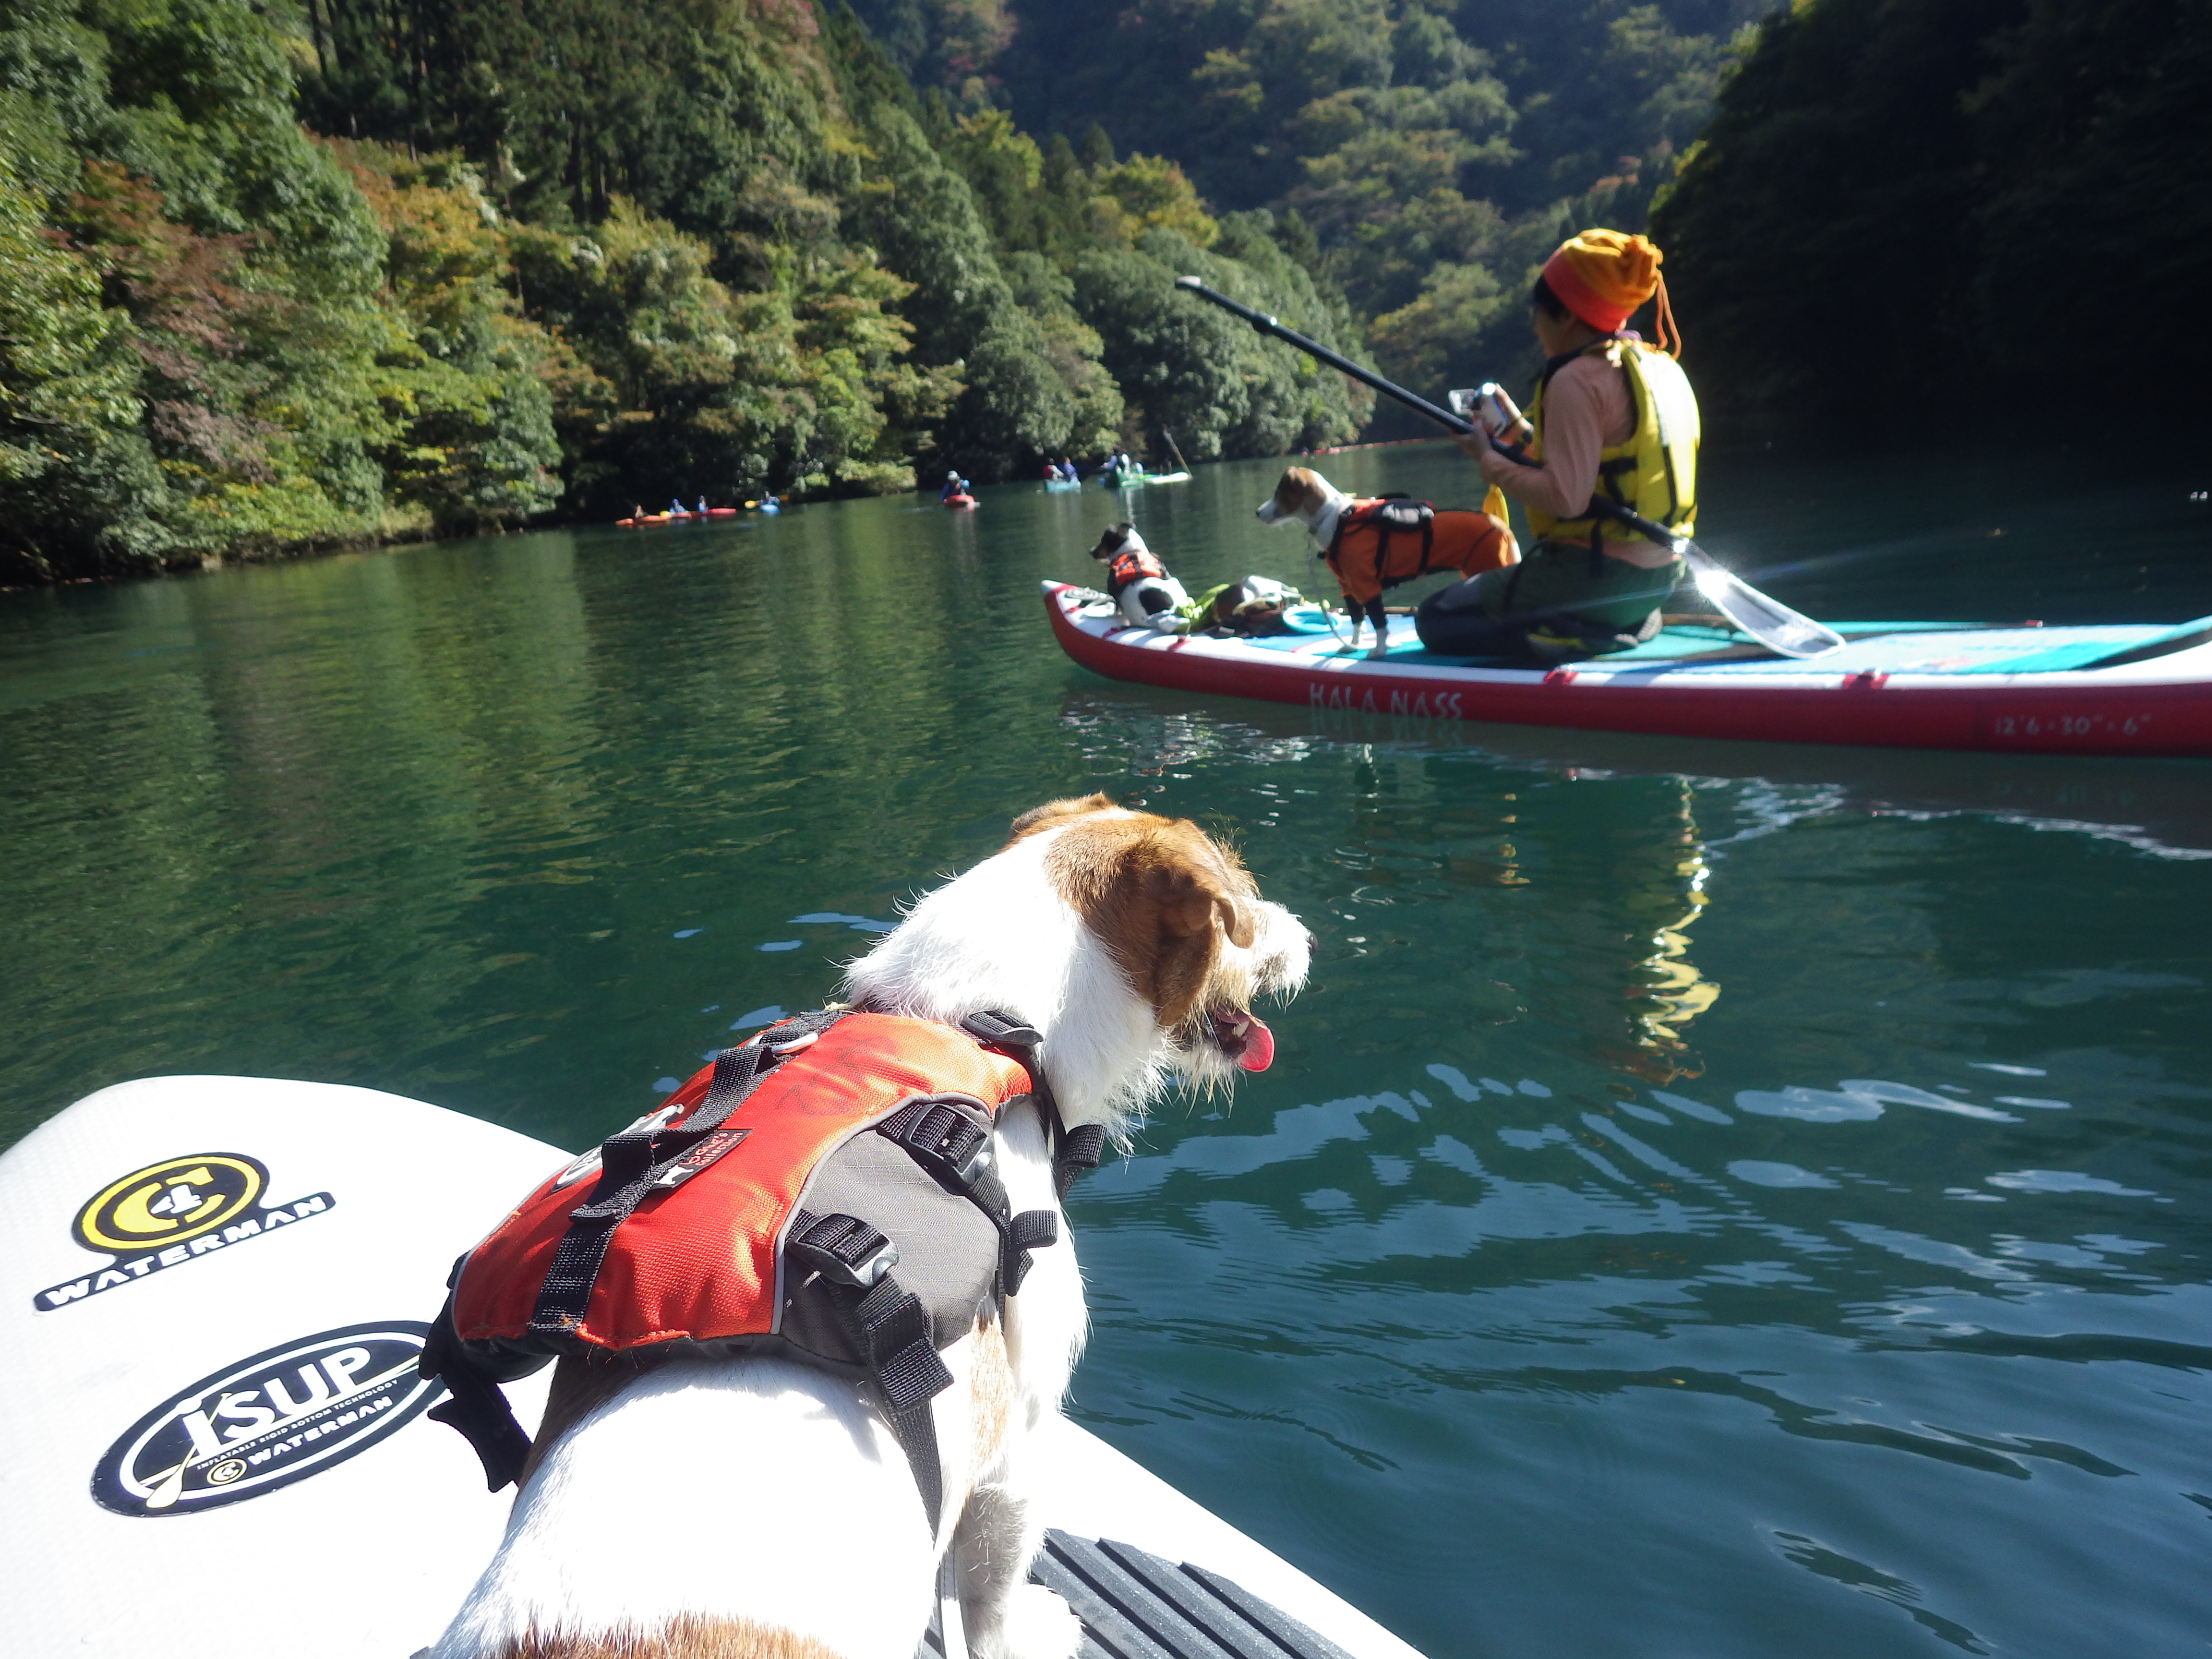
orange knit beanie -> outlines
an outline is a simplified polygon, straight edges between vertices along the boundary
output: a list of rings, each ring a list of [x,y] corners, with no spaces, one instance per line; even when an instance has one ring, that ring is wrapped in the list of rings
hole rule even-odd
[[[1561,246],[1545,264],[1541,276],[1553,295],[1577,317],[1601,332],[1609,334],[1620,329],[1636,309],[1664,286],[1659,273],[1662,252],[1646,238],[1601,228],[1586,229]]]

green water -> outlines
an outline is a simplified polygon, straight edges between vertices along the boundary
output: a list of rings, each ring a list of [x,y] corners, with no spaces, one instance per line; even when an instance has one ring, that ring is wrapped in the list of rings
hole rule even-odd
[[[579,1146],[630,1117],[745,1024],[812,1004],[916,887],[993,849],[1012,814],[1051,795],[1097,788],[1225,830],[1322,943],[1310,991],[1275,1019],[1280,1058],[1224,1111],[1176,1100],[1073,1200],[1097,1323],[1075,1395],[1080,1419],[1435,1656],[2143,1655],[2201,1651],[2212,1625],[2207,1198],[2212,1198],[2212,767],[1754,747],[1385,720],[1147,692],[1087,677],[1058,656],[1035,595],[1039,576],[1080,577],[1110,498],[1017,486],[959,517],[905,499],[808,508],[767,524],[517,537],[94,591],[0,595],[1,1144],[94,1087],[149,1073],[249,1072],[376,1085]],[[2167,621],[2212,611],[2211,512],[2179,468],[2094,492],[2034,456],[1844,471],[1761,450],[1716,461],[1711,538],[1813,613]],[[1193,585],[1248,568],[1300,579],[1297,544],[1249,520],[1273,469],[1252,463],[1130,499],[1154,544]],[[1325,460],[1340,484],[1462,498],[1463,464],[1434,447]]]

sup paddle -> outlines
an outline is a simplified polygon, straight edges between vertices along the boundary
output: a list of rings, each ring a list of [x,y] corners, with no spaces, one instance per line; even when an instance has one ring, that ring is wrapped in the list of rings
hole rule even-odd
[[[1782,656],[1809,658],[1843,646],[1842,636],[1760,592],[1705,554],[1692,539],[1601,495],[1592,495],[1590,511],[1619,521],[1684,559],[1698,592],[1735,625]],[[1277,338],[1383,394],[1458,435],[1474,435],[1476,424],[1400,386],[1260,312],[1236,301],[1194,276],[1176,278],[1176,284],[1250,324],[1259,332]],[[1524,462],[1524,453],[1492,440],[1493,448]]]
[[[1163,427],[1162,434],[1170,451],[1174,455],[1179,470],[1188,472],[1190,471],[1187,459],[1183,457],[1170,432]]]

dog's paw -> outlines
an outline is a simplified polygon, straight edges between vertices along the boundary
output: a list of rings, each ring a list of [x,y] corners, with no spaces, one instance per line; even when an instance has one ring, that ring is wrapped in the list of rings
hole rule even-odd
[[[1080,1621],[1059,1595],[1040,1585],[1024,1583],[1013,1589],[994,1638],[979,1639],[976,1645],[980,1659],[1073,1659],[1084,1634]]]

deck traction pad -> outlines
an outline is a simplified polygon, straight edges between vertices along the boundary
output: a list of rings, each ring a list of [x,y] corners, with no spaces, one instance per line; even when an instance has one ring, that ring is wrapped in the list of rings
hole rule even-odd
[[[1085,1627],[1077,1659],[1352,1659],[1341,1648],[1226,1578],[1190,1564],[1179,1565],[1122,1542],[1087,1540],[1052,1529],[1030,1578],[1062,1595]],[[945,1659],[940,1626],[934,1617],[915,1659]]]

